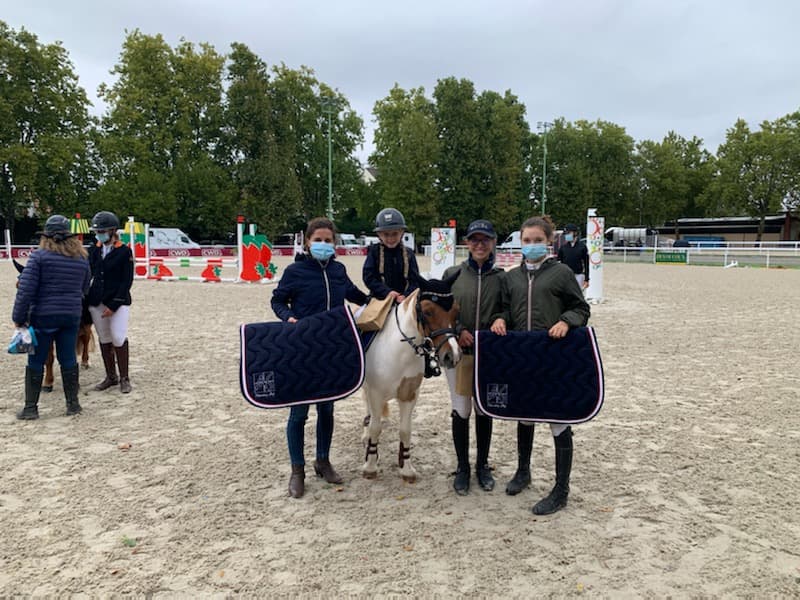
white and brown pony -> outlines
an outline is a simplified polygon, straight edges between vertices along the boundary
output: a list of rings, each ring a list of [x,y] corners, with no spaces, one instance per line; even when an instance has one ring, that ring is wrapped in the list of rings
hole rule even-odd
[[[400,439],[398,459],[400,474],[405,481],[415,482],[417,474],[410,461],[410,450],[412,417],[423,376],[439,375],[441,366],[452,368],[459,362],[461,355],[454,327],[458,308],[454,302],[450,287],[457,277],[458,273],[446,280],[420,280],[420,288],[408,296],[403,303],[394,307],[366,353],[366,373],[363,391],[369,415],[364,420],[364,442],[366,446],[366,459],[361,471],[365,478],[377,477],[378,443],[382,427],[382,417],[387,414],[389,400],[396,399],[399,407],[399,435]]]

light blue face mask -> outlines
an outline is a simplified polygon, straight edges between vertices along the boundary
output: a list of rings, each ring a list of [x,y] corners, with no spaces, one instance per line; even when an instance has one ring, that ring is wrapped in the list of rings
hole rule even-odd
[[[310,252],[313,258],[323,261],[332,257],[335,253],[335,249],[334,245],[326,242],[312,242],[310,245]]]
[[[565,239],[568,242],[572,242],[574,239],[574,235],[570,233],[564,235]]]
[[[535,262],[540,260],[546,256],[548,248],[546,244],[528,244],[522,246],[521,251],[526,260]]]
[[[95,236],[98,241],[104,244],[108,242],[110,240],[110,236],[111,235],[106,232],[97,232]]]

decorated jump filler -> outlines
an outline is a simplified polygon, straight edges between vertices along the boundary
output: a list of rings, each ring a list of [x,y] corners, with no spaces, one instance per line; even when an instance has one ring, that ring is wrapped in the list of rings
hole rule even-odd
[[[278,270],[272,262],[272,244],[265,235],[256,233],[256,224],[249,224],[249,233],[245,234],[245,225],[243,216],[237,217],[237,247],[236,256],[230,257],[210,256],[178,256],[165,258],[151,255],[149,244],[149,224],[142,224],[135,221],[134,217],[130,216],[120,237],[122,241],[132,247],[136,263],[135,274],[137,278],[173,281],[234,282],[251,282],[272,283]],[[175,275],[172,268],[203,267],[200,276]],[[222,277],[222,271],[224,267],[236,269],[237,277]],[[178,251],[189,252],[191,250],[182,249]],[[203,253],[209,249],[202,249]]]

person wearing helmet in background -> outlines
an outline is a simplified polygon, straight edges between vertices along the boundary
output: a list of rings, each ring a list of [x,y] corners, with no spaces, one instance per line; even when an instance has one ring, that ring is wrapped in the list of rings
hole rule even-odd
[[[47,219],[38,249],[31,254],[19,278],[12,318],[17,327],[33,326],[37,339],[36,353],[28,355],[28,363],[25,373],[25,406],[17,415],[18,420],[38,419],[38,402],[44,375],[44,367],[52,342],[55,341],[56,353],[60,365],[66,402],[66,415],[71,416],[82,412],[78,397],[79,389],[79,369],[76,356],[76,345],[82,310],[82,298],[89,288],[90,272],[86,251],[78,238],[71,233],[69,219],[60,215],[54,215]]]
[[[105,379],[95,386],[95,390],[103,391],[119,384],[122,393],[128,393],[132,390],[129,378],[129,346],[127,335],[131,298],[130,292],[134,275],[134,258],[131,249],[120,241],[117,232],[120,225],[118,218],[112,212],[100,211],[92,218],[91,229],[95,232],[96,244],[89,250],[89,261],[91,266],[92,280],[88,296],[89,311],[98,334],[106,375]],[[120,370],[117,376],[117,364]]]
[[[567,224],[564,228],[564,241],[559,248],[557,255],[558,260],[571,268],[581,289],[589,288],[589,257],[588,250],[585,244],[578,239],[579,231],[577,226],[573,224]]]
[[[406,296],[418,288],[419,269],[414,252],[403,244],[403,234],[406,229],[405,220],[401,212],[393,208],[385,208],[378,213],[375,220],[375,230],[381,243],[370,245],[362,272],[364,282],[373,297],[382,300],[391,295],[398,304],[404,301]]]

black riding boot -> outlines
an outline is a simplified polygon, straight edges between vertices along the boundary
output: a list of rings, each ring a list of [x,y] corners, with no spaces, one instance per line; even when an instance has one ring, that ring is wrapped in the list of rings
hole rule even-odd
[[[565,507],[567,503],[573,452],[572,431],[570,426],[558,436],[554,438],[556,466],[556,484],[548,496],[537,503],[532,510],[534,514],[541,515],[551,514]]]
[[[457,494],[462,495],[468,494],[470,482],[469,443],[469,419],[464,419],[460,417],[456,411],[452,411],[452,432],[454,445],[457,457],[458,463],[453,486]]]
[[[129,343],[127,338],[121,347],[114,347],[119,369],[119,382],[121,393],[130,393],[131,387],[128,370],[129,366]]]
[[[481,488],[486,491],[492,491],[495,485],[495,481],[492,475],[491,468],[488,464],[488,458],[491,442],[493,423],[492,419],[488,416],[479,414],[476,411],[475,418],[476,440],[477,446],[476,477]]]
[[[79,403],[79,368],[77,365],[71,368],[61,368],[62,381],[66,400],[66,416],[71,416],[80,413],[82,409]]]
[[[117,385],[119,381],[116,371],[116,365],[114,348],[112,343],[101,343],[100,347],[106,373],[106,376],[104,380],[96,385],[94,389],[98,391],[102,391]]]
[[[43,372],[35,372],[30,368],[26,366],[25,375],[25,404],[23,409],[17,413],[16,418],[22,420],[33,420],[39,418],[38,409],[38,402],[44,376]]]
[[[533,425],[528,425],[518,422],[517,427],[518,468],[511,481],[507,484],[506,491],[507,495],[516,495],[529,486],[531,482],[530,461],[533,443],[534,431]]]

